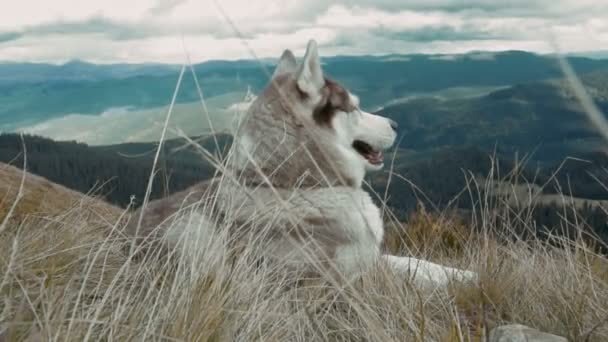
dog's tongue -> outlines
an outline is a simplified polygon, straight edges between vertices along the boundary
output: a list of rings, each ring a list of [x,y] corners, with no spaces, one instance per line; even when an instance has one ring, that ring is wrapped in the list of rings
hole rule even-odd
[[[370,163],[375,165],[384,163],[383,162],[383,156],[382,152],[378,151],[374,151],[367,154],[366,153],[366,158]]]

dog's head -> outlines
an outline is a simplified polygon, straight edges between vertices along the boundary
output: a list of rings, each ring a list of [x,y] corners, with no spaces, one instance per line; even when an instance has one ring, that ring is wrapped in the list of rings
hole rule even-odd
[[[317,182],[323,180],[331,183],[359,187],[366,172],[382,169],[384,162],[382,151],[392,146],[396,138],[396,123],[389,119],[361,110],[358,98],[338,83],[325,77],[315,41],[310,41],[302,62],[298,64],[292,52],[287,49],[281,57],[269,85],[250,107],[236,135],[237,168],[243,170],[251,167],[252,160],[279,186],[291,186],[299,182],[304,185],[313,180]],[[308,180],[302,180],[303,176],[313,176]]]

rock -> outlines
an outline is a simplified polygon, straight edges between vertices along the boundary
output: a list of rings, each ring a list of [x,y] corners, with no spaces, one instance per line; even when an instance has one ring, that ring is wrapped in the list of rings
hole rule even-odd
[[[566,338],[559,336],[542,332],[524,325],[515,324],[513,325],[506,325],[495,328],[490,333],[490,342],[567,342]]]

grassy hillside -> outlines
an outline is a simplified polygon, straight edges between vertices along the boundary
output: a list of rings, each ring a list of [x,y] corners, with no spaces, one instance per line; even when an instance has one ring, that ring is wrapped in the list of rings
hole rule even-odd
[[[20,169],[10,165],[0,163],[0,201],[0,223],[5,220],[9,212],[11,212],[11,225],[24,220],[28,217],[55,217],[75,208],[83,213],[87,212],[96,214],[107,219],[117,219],[122,210],[103,201],[70,189],[28,172],[25,173]]]
[[[385,248],[390,251],[476,271],[480,275],[477,281],[461,283],[455,282],[444,288],[428,288],[412,282],[407,276],[400,276],[381,265],[348,282],[312,279],[295,279],[291,275],[255,262],[256,249],[249,244],[234,255],[219,242],[214,248],[193,245],[192,260],[151,253],[142,259],[129,252],[130,240],[121,233],[123,225],[113,216],[97,215],[98,220],[92,223],[79,207],[35,220],[9,224],[0,234],[0,339],[7,341],[37,341],[57,339],[69,341],[101,340],[192,341],[306,340],[311,341],[482,341],[493,328],[502,324],[520,323],[576,341],[600,342],[608,339],[608,259],[596,253],[592,239],[564,240],[554,236],[550,245],[531,236],[522,241],[515,231],[535,228],[524,209],[512,221],[508,213],[512,208],[481,201],[477,206],[481,220],[467,225],[453,213],[420,208],[405,226],[386,215],[387,225]],[[572,216],[566,207],[562,222],[581,232],[585,231],[584,221]],[[18,187],[18,177],[8,187]]]

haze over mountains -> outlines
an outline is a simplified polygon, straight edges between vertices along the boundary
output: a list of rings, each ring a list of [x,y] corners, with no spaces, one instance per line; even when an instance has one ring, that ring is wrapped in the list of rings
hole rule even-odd
[[[110,79],[122,79],[139,76],[160,76],[170,74],[180,70],[178,66],[149,63],[145,64],[119,64],[101,65],[79,60],[73,60],[61,65],[40,63],[8,62],[0,63],[0,84],[25,83],[39,83],[57,81],[96,81]]]
[[[170,105],[146,109],[138,109],[131,107],[125,107],[111,108],[98,115],[72,114],[55,118],[23,128],[27,133],[50,137],[57,140],[74,140],[94,145],[108,145],[125,142],[148,142],[158,140],[160,136]],[[208,98],[206,102],[206,112],[200,102],[177,103],[173,108],[167,138],[174,138],[179,136],[178,130],[189,136],[226,132],[231,131],[237,118],[243,111],[243,106],[239,103],[248,101],[247,92],[232,92]]]

